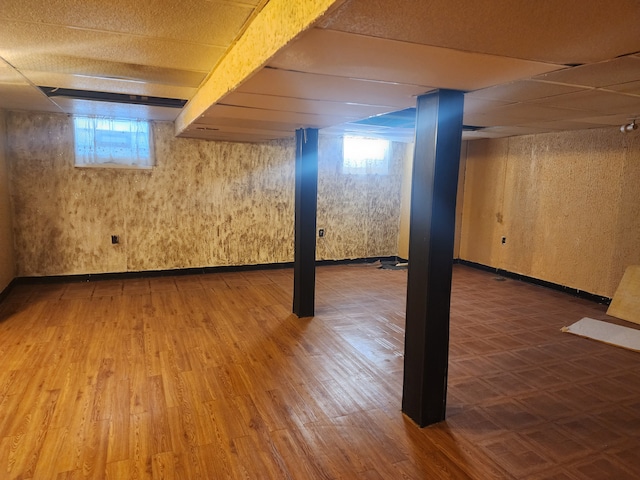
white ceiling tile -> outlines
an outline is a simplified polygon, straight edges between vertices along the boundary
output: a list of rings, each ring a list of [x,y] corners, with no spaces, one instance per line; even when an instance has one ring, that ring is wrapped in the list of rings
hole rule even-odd
[[[256,119],[256,120],[238,117],[232,118],[216,116],[217,117],[200,117],[188,127],[201,126],[206,126],[222,130],[229,128],[243,128],[255,130],[265,130],[274,131],[293,132],[301,127],[300,123],[283,121],[276,121],[268,119]]]
[[[268,95],[340,102],[351,102],[375,105],[387,105],[401,108],[405,108],[416,105],[416,96],[429,92],[433,87],[371,81],[320,74],[316,74],[269,68],[265,68],[242,84],[236,91],[250,93]]]
[[[574,120],[576,121],[599,125],[618,126],[618,127],[631,121],[637,118],[640,119],[640,116],[637,117],[633,116],[629,116],[625,114],[618,114],[614,115],[592,116],[581,117]]]
[[[469,141],[490,138],[501,138],[505,137],[514,136],[514,133],[502,132],[489,132],[485,130],[479,130],[477,131],[463,131],[462,136],[462,141]]]
[[[298,128],[302,127],[319,128],[344,122],[358,120],[356,117],[325,115],[318,115],[303,113],[268,110],[222,105],[218,104],[210,108],[201,118],[200,122],[207,122],[211,118],[231,118],[264,121],[270,121],[298,125]]]
[[[476,97],[466,94],[464,98],[464,112],[467,114],[481,114],[489,110],[492,110],[499,107],[507,105],[514,102],[512,102],[481,98]]]
[[[62,74],[92,77],[100,79],[115,79],[131,81],[145,82],[191,88],[197,87],[205,77],[205,73],[183,70],[147,66],[75,57],[52,55],[24,55],[16,66],[20,71],[45,72],[53,72]]]
[[[186,99],[190,99],[196,91],[196,87],[185,87],[139,81],[134,81],[110,78],[91,77],[84,75],[77,75],[61,73],[43,72],[23,71],[24,75],[35,85],[46,86],[52,86],[71,89],[104,92],[151,96],[167,98]]]
[[[460,51],[319,29],[313,29],[275,56],[269,65],[277,68],[363,79],[424,85],[468,91],[482,88],[555,70],[560,67],[555,65]]]
[[[598,124],[583,122],[577,120],[567,120],[549,121],[533,122],[524,124],[519,126],[530,128],[537,128],[550,131],[559,131],[580,130],[592,128],[600,128],[608,126],[605,124]]]
[[[598,63],[579,66],[541,75],[537,77],[538,79],[567,84],[591,87],[604,87],[634,81],[640,79],[640,58],[632,56],[626,56],[612,60]]]
[[[46,2],[39,0],[3,0],[0,18],[33,23],[32,29],[38,29],[46,25],[65,25],[79,28],[104,32],[119,32],[142,36],[186,41],[194,43],[227,47],[232,42],[253,11],[253,6],[236,3],[193,0],[156,0],[152,2],[125,0],[93,1],[79,0],[50,0]]]
[[[632,114],[640,114],[640,97],[598,90],[590,90],[586,91],[561,95],[539,100],[532,102],[537,104],[556,108],[579,109],[586,111],[607,114],[625,113]],[[590,115],[595,116],[592,112]]]
[[[580,91],[586,89],[583,87],[563,85],[533,80],[520,80],[483,89],[465,94],[465,100],[470,99],[486,99],[499,100],[507,102],[522,102]]]
[[[630,115],[640,115],[640,55],[623,55],[640,51],[637,32],[640,16],[637,0],[620,0],[603,7],[600,0],[573,2],[531,2],[440,0],[349,0],[323,20],[320,27],[303,33],[268,64],[193,123],[192,128],[215,128],[219,130],[195,130],[197,138],[217,138],[236,141],[264,140],[291,135],[296,128],[335,126],[335,132],[355,131],[410,139],[413,133],[374,126],[352,127],[345,122],[416,105],[416,97],[439,87],[466,90],[464,123],[491,128],[465,133],[463,138],[502,136],[605,125],[620,126]],[[19,72],[0,61],[0,108],[58,111],[59,107],[29,83],[67,88],[188,99],[246,25],[248,21],[268,0],[158,0],[150,3],[130,0],[95,1],[77,0],[4,0],[0,9],[0,55],[19,68]],[[173,120],[179,110],[55,98],[67,112]],[[568,69],[558,63],[590,63]]]
[[[602,90],[614,91],[620,93],[625,93],[635,95],[640,95],[640,78],[639,80],[613,85],[608,86]],[[640,57],[636,57],[639,59],[640,61]]]
[[[465,113],[464,118],[464,123],[468,125],[481,126],[493,126],[516,125],[538,121],[567,120],[582,116],[586,113],[578,110],[558,108],[543,105],[520,103],[518,104],[511,104],[480,113],[472,114]]]
[[[285,138],[294,135],[295,130],[282,130],[259,128],[252,128],[227,125],[218,125],[218,126],[196,123],[189,125],[187,130],[196,131],[200,133],[213,132],[233,133],[242,134],[253,134],[271,137],[272,138]]]
[[[472,2],[465,0],[351,0],[337,14],[326,19],[320,25],[327,28],[376,37],[400,40],[411,43],[445,47],[470,52],[477,52],[561,64],[589,63],[617,57],[621,55],[639,51],[638,28],[640,24],[640,10],[637,0],[618,0],[604,3],[600,0],[562,1],[522,1],[488,0]]]
[[[193,71],[207,73],[224,53],[224,48],[133,35],[85,30],[60,26],[40,25],[35,28],[30,24],[0,21],[0,55],[12,63],[18,69],[42,70],[48,68],[52,61],[46,61],[47,57],[86,59],[145,66]]]
[[[28,83],[23,75],[1,58],[0,59],[0,84],[28,84]]]
[[[255,94],[239,92],[234,92],[223,99],[219,104],[254,108],[321,115],[333,115],[346,116],[360,118],[367,118],[371,116],[398,110],[391,106],[368,105],[340,102],[311,100],[307,99]]]
[[[484,129],[478,132],[479,134],[492,136],[499,137],[514,136],[525,135],[538,134],[548,132],[549,130],[542,128],[531,127],[513,126],[496,126]]]
[[[27,84],[11,83],[0,83],[0,109],[13,110],[28,110],[48,112],[54,112],[61,113],[62,111],[57,105],[52,102],[42,93],[37,89]]]

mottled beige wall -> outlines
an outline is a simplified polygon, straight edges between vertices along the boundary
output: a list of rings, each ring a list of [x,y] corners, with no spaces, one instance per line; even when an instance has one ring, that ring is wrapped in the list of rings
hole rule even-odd
[[[414,144],[411,144],[407,152],[407,157],[405,160],[402,183],[402,197],[401,210],[400,229],[398,239],[398,256],[405,259],[409,259],[409,241],[410,219],[411,186]],[[461,235],[462,209],[464,194],[464,181],[466,165],[466,158],[467,142],[462,142],[456,203],[456,216],[453,258],[459,258]]]
[[[469,142],[468,150],[462,226],[461,258],[608,297],[612,296],[627,265],[640,263],[640,140],[638,135],[625,135],[612,128]],[[504,235],[506,244],[500,244]]]
[[[8,154],[13,185],[14,229],[18,275],[27,276],[153,270],[210,266],[275,263],[293,261],[294,175],[295,143],[293,139],[264,144],[244,144],[175,138],[173,124],[161,123],[153,126],[157,166],[151,170],[133,170],[98,168],[74,168],[73,162],[72,122],[66,115],[11,113],[6,117],[9,135]],[[333,250],[330,255],[318,245],[318,258],[344,258],[396,254],[398,224],[400,163],[393,163],[394,173],[387,178],[358,178],[341,176],[336,170],[341,159],[334,140],[321,137],[319,188],[319,225],[323,224]],[[121,244],[111,245],[111,235],[120,235]]]
[[[6,135],[5,112],[0,109],[0,293],[11,281],[15,275],[15,266],[13,242],[10,197],[9,189],[10,189],[6,151]]]
[[[154,126],[154,140],[157,166],[151,170],[136,170],[97,168],[73,168],[72,121],[65,115],[12,113],[8,117],[11,174],[14,185],[15,237],[18,272],[20,276],[151,270],[226,265],[252,264],[291,261],[293,253],[293,217],[294,147],[292,141],[256,145],[174,138],[173,124],[161,123]],[[111,234],[120,235],[120,245],[111,245]]]
[[[466,160],[468,144],[470,142],[464,141],[461,146],[461,154],[459,168],[459,172],[457,189],[456,204],[455,234],[454,241],[454,249],[453,258],[457,260],[460,256],[460,248],[462,237],[462,218],[464,198],[464,187],[466,171]]]
[[[372,174],[368,175],[346,174],[342,172],[342,137],[330,136],[320,136],[318,187],[318,206],[317,223],[318,229],[325,229],[325,237],[317,240],[317,259],[342,259],[397,255],[400,214],[400,203],[403,165],[406,154],[406,144],[393,142],[389,162],[389,171],[387,175]]]
[[[410,220],[411,193],[413,162],[415,143],[407,144],[403,166],[403,171],[401,189],[401,208],[398,241],[398,256],[403,259],[409,259],[409,242]]]

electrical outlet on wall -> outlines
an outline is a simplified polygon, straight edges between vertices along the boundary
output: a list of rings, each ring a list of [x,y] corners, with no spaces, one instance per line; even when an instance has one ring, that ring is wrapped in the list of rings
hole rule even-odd
[[[318,232],[318,236],[320,237],[324,237],[325,233],[325,230],[323,229],[319,229]]]
[[[111,235],[111,243],[115,245],[115,244],[119,244],[120,240],[119,236],[117,235]]]

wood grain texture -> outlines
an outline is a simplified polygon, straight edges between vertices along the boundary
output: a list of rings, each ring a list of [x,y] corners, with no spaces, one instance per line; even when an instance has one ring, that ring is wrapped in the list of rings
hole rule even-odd
[[[473,141],[468,143],[461,231],[460,258],[611,298],[628,266],[640,264],[640,251],[637,240],[640,235],[640,205],[637,201],[640,178],[640,135],[620,136],[618,129],[607,128]],[[506,237],[506,243],[501,243],[501,237]]]
[[[7,116],[6,180],[0,160],[0,210],[12,213],[14,240],[0,238],[0,245],[15,245],[16,276],[59,275],[292,262],[294,250],[294,174],[295,142],[289,139],[257,144],[248,144],[176,138],[172,123],[154,123],[153,129],[156,166],[151,170],[96,168],[75,168],[72,121],[65,115],[10,112]],[[358,258],[395,255],[397,248],[400,189],[404,144],[394,144],[389,175],[347,175],[340,172],[342,158],[341,137],[322,137],[320,160],[320,219],[327,235],[318,247],[318,258]],[[11,184],[11,202],[3,200],[3,182]],[[120,235],[120,244],[111,245],[111,235]],[[6,258],[12,264],[6,282],[13,278],[13,258]],[[134,283],[126,286],[134,291],[145,286]],[[7,236],[12,230],[3,227],[2,235]],[[104,289],[102,295],[119,294]],[[0,265],[5,250],[0,250]]]
[[[618,479],[637,478],[640,379],[634,354],[558,332],[567,315],[604,317],[604,307],[515,281],[491,282],[492,275],[463,267],[454,268],[448,421],[422,430],[400,413],[406,271],[377,269],[375,264],[318,268],[317,317],[301,320],[290,314],[292,270],[235,273],[51,285],[17,286],[0,306],[0,478],[5,479],[353,479],[483,479],[590,478],[591,472],[610,472]]]

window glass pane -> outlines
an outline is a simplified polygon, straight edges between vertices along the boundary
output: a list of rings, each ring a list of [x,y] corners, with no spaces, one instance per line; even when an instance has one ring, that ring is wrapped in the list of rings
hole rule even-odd
[[[151,138],[149,122],[140,120],[119,119],[100,117],[74,117],[75,148],[76,164],[80,166],[100,165],[131,166],[144,168],[153,166]]]
[[[343,142],[343,173],[354,174],[388,174],[389,141],[383,139],[349,136],[345,136]]]

